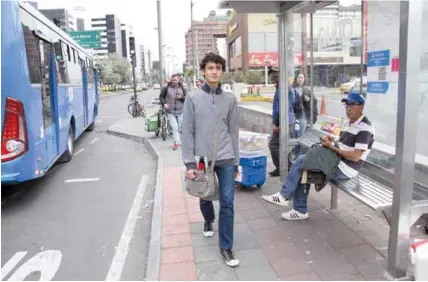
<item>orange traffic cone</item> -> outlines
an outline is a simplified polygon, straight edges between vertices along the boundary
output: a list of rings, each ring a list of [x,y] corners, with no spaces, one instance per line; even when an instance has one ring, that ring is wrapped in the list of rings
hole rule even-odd
[[[323,116],[321,115],[325,115],[327,114],[326,109],[326,102],[325,97],[326,96],[322,95],[322,99],[320,109],[320,115]]]

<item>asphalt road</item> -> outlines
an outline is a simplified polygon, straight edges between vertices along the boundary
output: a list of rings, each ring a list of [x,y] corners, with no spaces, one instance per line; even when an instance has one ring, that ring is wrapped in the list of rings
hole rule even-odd
[[[396,105],[384,104],[383,105],[381,97],[374,97],[368,96],[365,109],[365,113],[374,125],[376,133],[376,141],[394,147],[396,142],[396,119],[397,121]],[[326,102],[326,117],[320,117],[320,120],[325,119],[331,121],[340,122],[340,118],[343,117],[346,119],[345,109],[341,102],[341,99],[346,96],[342,94],[336,89],[321,88],[317,89],[313,89],[318,99],[318,107],[320,107],[322,95],[324,95]],[[418,119],[417,128],[416,153],[428,157],[428,147],[426,143],[428,139],[428,131],[427,127],[428,121],[428,99],[422,99],[418,110]],[[246,105],[255,105],[265,109],[272,110],[272,104],[267,102],[245,102]]]
[[[128,115],[126,111],[130,94],[129,92],[101,98],[100,114],[94,131],[85,133],[75,144],[75,155],[70,163],[55,166],[44,178],[12,187],[2,187],[1,234],[2,256],[2,280],[104,280],[108,277],[115,279],[132,280],[144,280],[150,230],[156,162],[142,144],[106,134],[107,127]],[[152,100],[156,93],[148,91],[140,94],[140,101],[147,102]]]

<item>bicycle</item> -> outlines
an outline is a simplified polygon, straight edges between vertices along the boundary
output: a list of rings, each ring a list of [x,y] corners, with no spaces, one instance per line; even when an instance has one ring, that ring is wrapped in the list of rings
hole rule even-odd
[[[130,100],[130,104],[128,106],[128,110],[129,114],[133,117],[137,117],[139,116],[146,117],[146,111],[144,107],[138,101],[138,95],[132,95]]]
[[[158,114],[158,131],[155,132],[156,137],[160,136],[159,135],[159,133],[165,142],[168,135],[172,135],[172,129],[169,123],[165,109],[161,106],[159,111]],[[161,105],[160,104],[160,102],[153,102],[153,104]]]

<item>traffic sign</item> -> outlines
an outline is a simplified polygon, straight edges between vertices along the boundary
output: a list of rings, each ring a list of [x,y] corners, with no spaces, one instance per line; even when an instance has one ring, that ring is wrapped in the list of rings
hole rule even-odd
[[[379,67],[388,66],[390,63],[390,50],[382,50],[380,51],[368,52],[368,58],[367,67]]]
[[[76,41],[84,48],[92,49],[101,47],[101,41],[100,32],[98,31],[74,31],[69,33],[72,38]]]

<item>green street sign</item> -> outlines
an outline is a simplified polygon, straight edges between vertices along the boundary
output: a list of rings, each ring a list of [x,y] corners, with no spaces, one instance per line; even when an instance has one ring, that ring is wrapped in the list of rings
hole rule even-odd
[[[84,48],[92,49],[101,47],[101,40],[100,31],[72,31],[74,32],[69,32],[70,36]]]

